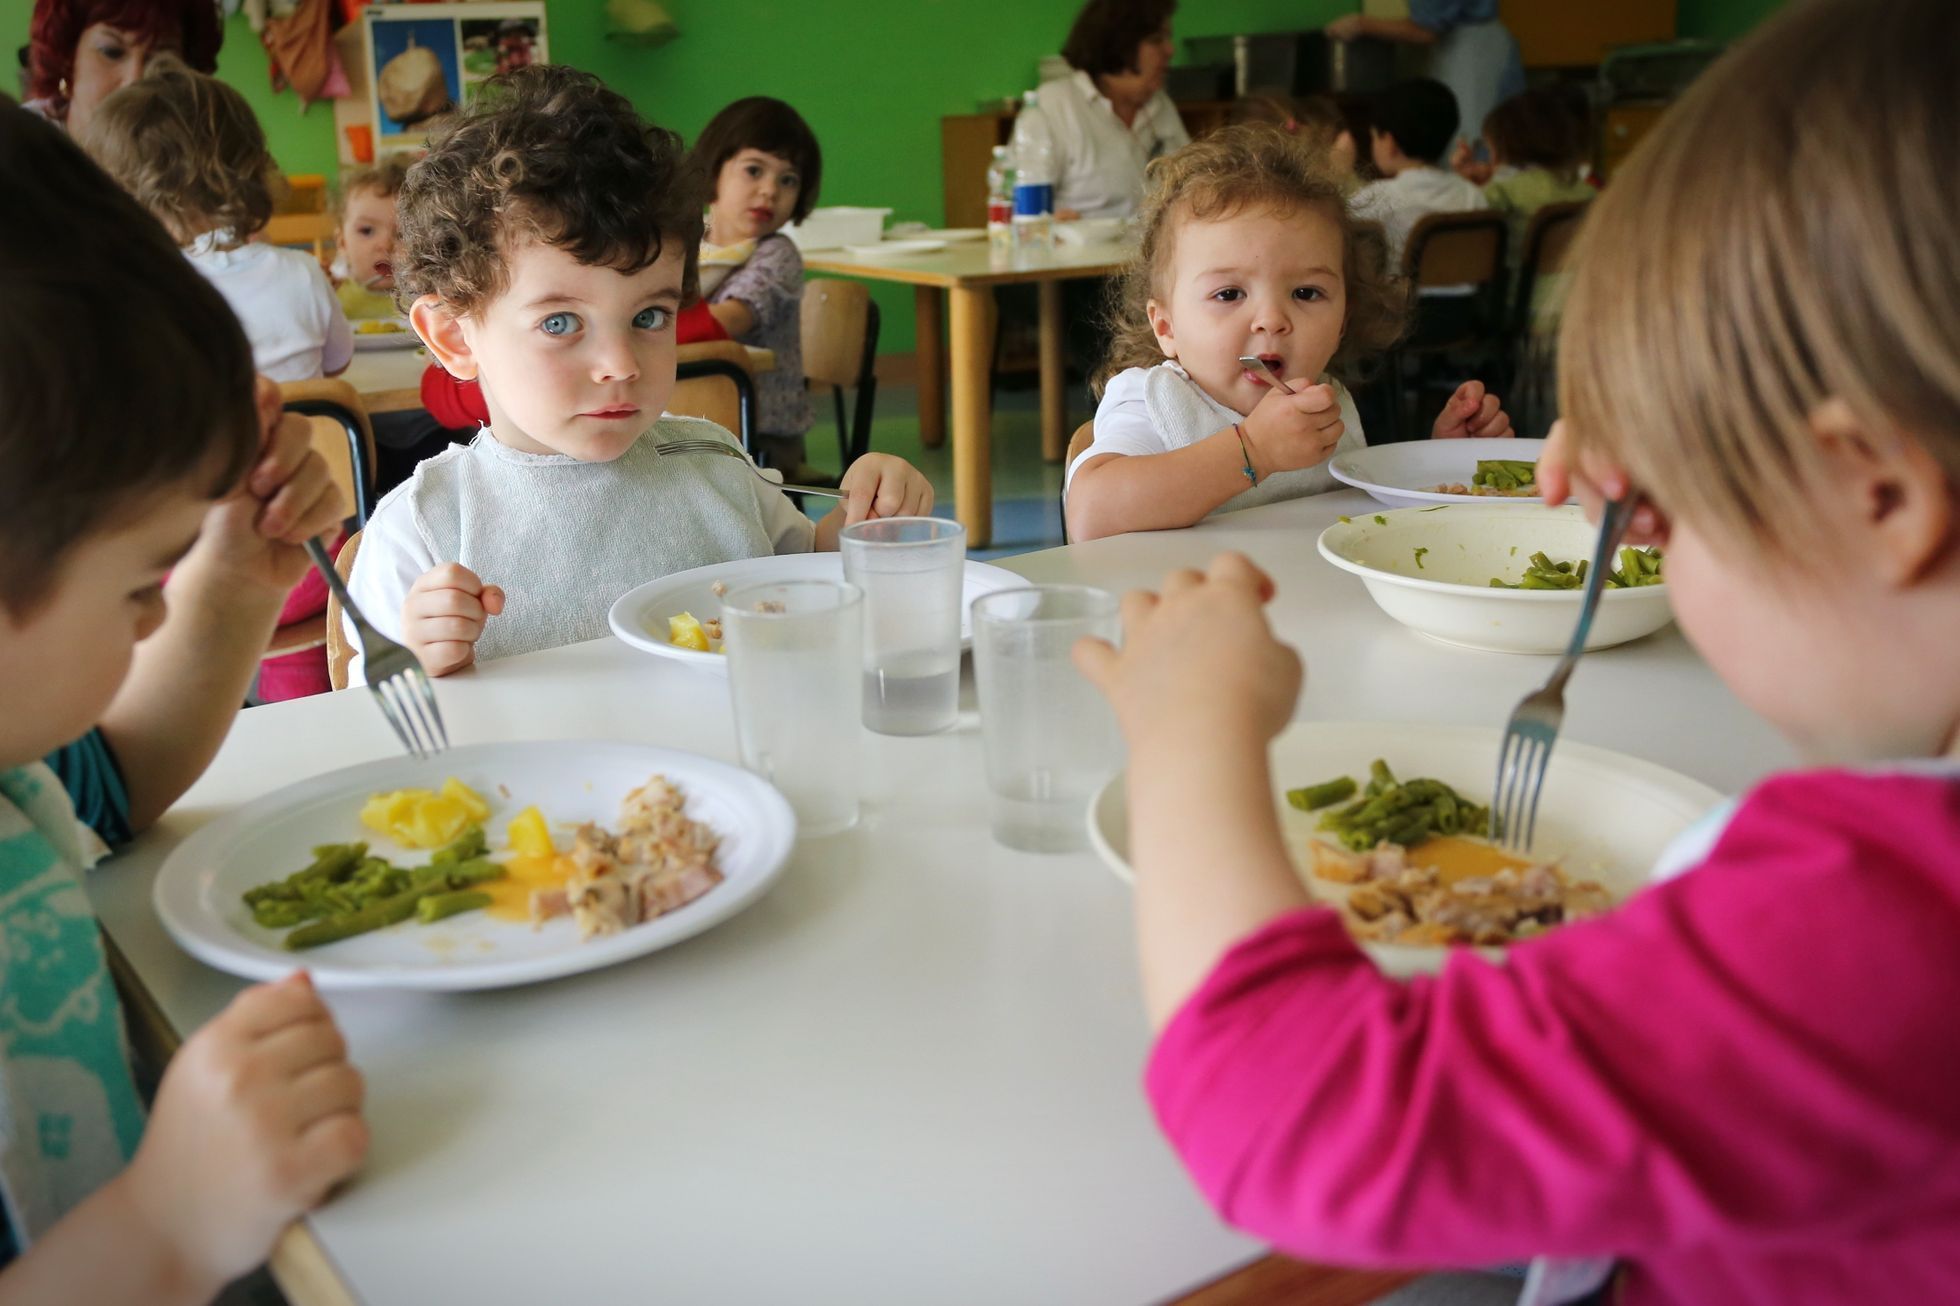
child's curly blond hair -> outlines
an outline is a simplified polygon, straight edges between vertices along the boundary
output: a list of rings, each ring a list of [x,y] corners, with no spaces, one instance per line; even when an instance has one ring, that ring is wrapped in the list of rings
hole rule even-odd
[[[1322,152],[1271,124],[1250,123],[1226,127],[1150,164],[1147,174],[1147,193],[1139,216],[1139,246],[1112,289],[1108,319],[1112,339],[1106,361],[1093,380],[1098,395],[1109,379],[1128,368],[1155,366],[1165,358],[1146,314],[1149,300],[1165,298],[1178,225],[1186,221],[1213,221],[1246,212],[1318,209],[1338,223],[1343,235],[1343,274],[1348,312],[1341,340],[1328,371],[1345,380],[1355,376],[1359,365],[1399,340],[1408,317],[1408,285],[1391,274],[1385,239],[1379,227],[1356,219],[1347,202],[1348,181],[1335,172]]]

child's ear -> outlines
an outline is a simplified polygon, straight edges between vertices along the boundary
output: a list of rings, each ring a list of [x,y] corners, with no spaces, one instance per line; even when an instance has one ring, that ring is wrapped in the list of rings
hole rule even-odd
[[[476,380],[478,367],[464,333],[460,319],[440,297],[432,293],[422,295],[412,304],[409,313],[410,322],[439,365],[457,380]]]
[[[1175,360],[1178,355],[1173,327],[1167,311],[1155,298],[1147,301],[1146,310],[1152,331],[1162,352],[1166,358]]]
[[[1936,567],[1955,544],[1956,522],[1955,492],[1940,464],[1917,438],[1898,428],[1875,432],[1843,401],[1832,397],[1811,414],[1810,425],[1825,455],[1825,476],[1852,493],[1847,502],[1845,526],[1853,537],[1854,561],[1882,584],[1896,589],[1910,586]]]

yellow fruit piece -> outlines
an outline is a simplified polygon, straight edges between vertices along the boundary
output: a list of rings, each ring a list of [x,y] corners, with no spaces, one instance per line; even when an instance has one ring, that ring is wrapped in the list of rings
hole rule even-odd
[[[548,857],[553,851],[552,839],[544,816],[536,806],[529,806],[512,818],[507,829],[507,843],[514,853]]]
[[[361,811],[363,825],[412,848],[435,849],[450,843],[472,824],[480,824],[490,816],[489,807],[480,796],[453,777],[445,780],[440,793],[422,788],[412,788],[372,795]]]
[[[669,618],[669,644],[676,646],[706,652],[711,651],[709,637],[699,621],[689,613],[683,612]]]

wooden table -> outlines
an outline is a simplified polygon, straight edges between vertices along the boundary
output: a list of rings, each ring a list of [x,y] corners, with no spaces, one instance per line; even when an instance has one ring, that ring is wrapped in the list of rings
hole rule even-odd
[[[413,410],[421,407],[420,383],[423,372],[431,361],[425,347],[357,350],[349,367],[342,375],[360,395],[368,414]],[[773,350],[746,348],[752,372],[772,371],[775,363]],[[679,346],[683,358],[689,346]]]
[[[980,742],[969,696],[957,730],[920,740],[863,735],[864,824],[849,835],[800,842],[783,880],[750,909],[697,938],[641,960],[555,983],[477,994],[347,993],[329,996],[367,1082],[374,1146],[365,1174],[289,1236],[274,1267],[295,1304],[590,1301],[1000,1304],[1149,1303],[1208,1286],[1197,1302],[1350,1306],[1385,1291],[1396,1278],[1292,1266],[1221,1226],[1196,1195],[1154,1126],[1138,1083],[1149,1040],[1138,992],[1128,890],[1090,854],[1035,856],[998,847],[988,836]],[[1364,496],[1348,491],[1233,514],[1185,531],[1118,537],[1006,560],[1033,580],[1131,588],[1232,547],[1276,574],[1275,626],[1309,662],[1301,719],[1497,724],[1552,660],[1453,650],[1418,637],[1380,614],[1357,582],[1316,557],[1314,536],[1337,516],[1372,510]],[[399,750],[368,696],[356,691],[255,708],[242,715],[207,775],[160,825],[91,876],[89,889],[109,933],[148,992],[131,1010],[185,1030],[206,1021],[240,986],[176,948],[149,906],[154,869],[191,830],[272,788]],[[496,662],[438,683],[454,743],[573,737],[639,740],[735,758],[726,682],[606,639]],[[1733,793],[1792,759],[1672,631],[1589,656],[1568,691],[1567,736],[1644,757]]]
[[[1068,441],[1062,281],[1111,275],[1120,270],[1130,253],[1127,243],[1060,244],[1052,255],[1005,255],[994,252],[986,241],[968,241],[925,255],[860,258],[837,251],[813,251],[805,256],[805,270],[914,285],[921,436],[928,448],[944,441],[944,376],[948,362],[941,354],[942,291],[950,304],[950,354],[955,510],[974,548],[991,543],[991,371],[995,323],[994,286],[1030,283],[1038,285],[1042,448],[1047,461],[1060,461]]]

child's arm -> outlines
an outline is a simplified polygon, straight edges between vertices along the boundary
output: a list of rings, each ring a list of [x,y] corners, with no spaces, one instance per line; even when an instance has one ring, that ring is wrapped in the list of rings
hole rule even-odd
[[[854,461],[839,485],[848,497],[816,524],[815,551],[836,551],[841,530],[870,518],[929,515],[934,501],[934,491],[926,477],[902,458],[884,454],[866,454]]]
[[[165,1073],[142,1144],[129,1167],[58,1222],[0,1277],[0,1306],[68,1300],[110,1306],[209,1302],[225,1284],[263,1261],[284,1225],[313,1207],[361,1164],[369,1137],[360,1113],[365,1089],[330,1013],[302,972],[280,983],[250,987],[182,1046]]]
[[[740,341],[753,329],[756,323],[756,315],[747,303],[739,299],[726,298],[708,305],[710,314],[726,333],[729,338]]]
[[[160,630],[137,648],[130,673],[99,724],[118,761],[130,803],[130,828],[141,830],[158,818],[201,774],[219,747],[244,697],[287,594],[309,565],[302,542],[332,529],[345,510],[322,459],[311,450],[306,421],[282,416],[275,384],[261,380],[258,398],[267,435],[264,453],[239,492],[211,509],[195,548],[173,572],[166,587],[170,614]]]
[[[1501,438],[1514,436],[1509,415],[1503,411],[1498,397],[1487,393],[1482,382],[1471,380],[1460,385],[1447,402],[1433,424],[1432,439],[1469,438]]]
[[[488,619],[504,611],[505,595],[499,586],[484,583],[475,573],[459,564],[449,563],[430,569],[414,582],[402,604],[403,643],[417,656],[429,676],[445,676],[474,663],[474,647]]]
[[[1317,465],[1330,457],[1345,431],[1334,387],[1295,380],[1293,395],[1271,388],[1240,425],[1246,440],[1242,448],[1238,430],[1228,426],[1187,447],[1151,454],[1103,454],[1086,458],[1068,481],[1066,508],[1070,538],[1081,541],[1132,531],[1181,528],[1193,525],[1251,485],[1244,472],[1248,452],[1258,476]]]

